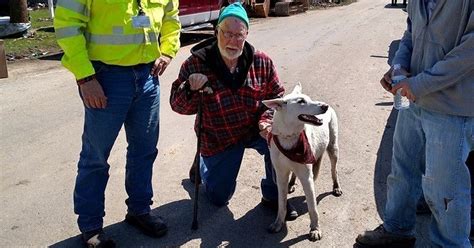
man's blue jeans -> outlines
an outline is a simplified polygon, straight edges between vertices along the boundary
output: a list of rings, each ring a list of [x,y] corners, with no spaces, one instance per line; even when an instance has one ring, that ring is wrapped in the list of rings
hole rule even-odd
[[[101,109],[85,108],[85,120],[82,138],[82,149],[78,166],[78,172],[74,192],[74,210],[78,216],[78,224],[81,232],[91,231],[103,227],[104,205],[104,194],[109,175],[109,165],[107,161],[112,147],[123,124],[124,125],[128,144],[127,150],[125,184],[128,195],[126,202],[129,213],[136,215],[144,214],[149,212],[153,194],[152,187],[152,167],[157,154],[157,144],[159,132],[159,79],[150,75],[152,64],[145,64],[127,67],[107,65],[100,62],[93,62],[97,78],[102,87],[107,98],[107,108]]]
[[[278,194],[277,187],[274,181],[273,167],[271,162],[269,149],[266,140],[258,135],[248,141],[239,143],[229,147],[224,151],[212,156],[201,156],[200,173],[201,173],[202,181],[205,186],[207,196],[213,205],[222,206],[226,205],[231,198],[236,188],[236,181],[243,157],[245,148],[254,148],[259,154],[264,155],[265,171],[265,176],[261,181],[262,196],[266,199],[272,201],[276,201],[278,198]]]
[[[469,154],[468,161],[466,161],[466,165],[468,166],[470,172],[471,178],[471,234],[474,234],[474,150],[471,150]],[[470,236],[472,237],[474,235],[472,235]]]
[[[451,247],[460,247],[471,248],[468,238],[470,227],[471,190],[470,175],[465,162],[470,150],[474,150],[474,118],[448,115],[428,111],[412,104],[408,110],[399,111],[393,142],[392,170],[387,179],[387,200],[384,219],[384,226],[387,231],[403,235],[414,235],[416,216],[416,204],[423,189],[425,199],[432,212],[432,217],[430,231],[430,239],[433,245],[446,248]]]

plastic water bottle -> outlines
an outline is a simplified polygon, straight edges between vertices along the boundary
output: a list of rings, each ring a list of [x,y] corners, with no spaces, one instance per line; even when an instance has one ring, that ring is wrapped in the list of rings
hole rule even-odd
[[[401,95],[401,90],[403,89],[399,89],[394,96],[394,108],[398,110],[402,110],[407,109],[409,108],[410,102],[408,98],[406,97]],[[402,72],[401,69],[401,65],[396,63],[393,67],[391,80],[392,78],[392,87],[401,81],[407,78]]]

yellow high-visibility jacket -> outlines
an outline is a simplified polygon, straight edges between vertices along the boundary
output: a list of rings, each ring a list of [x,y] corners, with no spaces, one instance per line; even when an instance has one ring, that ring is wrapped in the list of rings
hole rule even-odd
[[[132,24],[132,17],[138,15],[138,7],[137,0],[58,0],[55,12],[54,26],[58,43],[64,52],[62,64],[74,74],[77,80],[95,74],[91,61],[100,61],[107,64],[126,66],[152,62],[163,54],[173,58],[176,54],[180,45],[179,37],[181,27],[178,16],[178,0],[140,0],[144,12],[150,19],[151,26],[147,28],[135,28]]]

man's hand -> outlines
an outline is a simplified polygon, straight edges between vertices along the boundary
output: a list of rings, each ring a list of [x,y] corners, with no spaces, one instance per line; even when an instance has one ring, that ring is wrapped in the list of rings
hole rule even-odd
[[[380,83],[385,90],[391,92],[392,88],[392,82],[391,77],[393,69],[394,68],[390,68],[383,76],[381,80],[380,79]],[[411,76],[410,75],[409,71],[408,73],[404,68],[401,68],[402,74],[403,74],[407,77]]]
[[[270,123],[265,122],[261,122],[259,123],[259,127],[260,133],[259,131],[260,136],[264,138],[265,139],[267,139],[267,135],[271,132],[272,127]]]
[[[104,93],[102,88],[98,81],[95,78],[79,86],[82,97],[84,103],[87,108],[97,108],[102,109],[106,107],[107,105],[107,98]]]
[[[391,93],[395,95],[399,88],[400,90],[401,88],[401,95],[404,96],[405,96],[410,100],[414,102],[417,99],[411,90],[411,89],[407,79],[405,79],[394,85],[391,90]]]
[[[194,91],[201,89],[208,80],[207,76],[203,74],[199,73],[194,73],[189,76],[188,80],[190,87],[191,90]]]
[[[391,86],[392,81],[391,78],[392,68],[390,68],[383,76],[381,80],[380,79],[380,83],[382,86],[386,91],[390,91],[392,87]]]
[[[156,77],[159,76],[161,76],[167,67],[170,63],[172,59],[172,58],[165,55],[163,55],[156,59],[155,61],[151,71],[150,74]]]

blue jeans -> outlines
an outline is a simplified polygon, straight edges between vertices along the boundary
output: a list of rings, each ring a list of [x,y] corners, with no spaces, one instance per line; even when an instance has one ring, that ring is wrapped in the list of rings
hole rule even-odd
[[[82,148],[78,165],[78,170],[74,192],[74,210],[78,217],[78,224],[81,232],[91,231],[103,227],[104,207],[104,194],[109,175],[109,165],[107,161],[112,147],[123,124],[124,126],[128,145],[126,159],[126,166],[125,185],[128,196],[126,202],[129,213],[136,215],[144,214],[149,212],[153,194],[152,185],[152,167],[158,152],[157,145],[159,130],[159,79],[150,75],[152,64],[145,64],[127,67],[107,65],[100,62],[93,62],[97,78],[102,87],[107,98],[107,108],[101,109],[85,108],[85,120],[82,138]]]
[[[428,111],[412,104],[408,110],[399,111],[393,142],[392,170],[387,179],[387,202],[385,207],[384,226],[387,231],[403,235],[414,235],[416,216],[416,204],[423,190],[425,199],[432,212],[432,217],[430,229],[430,238],[433,245],[446,248],[451,247],[471,247],[468,237],[470,228],[471,189],[470,176],[468,169],[465,163],[469,151],[474,149],[474,118],[448,115]]]
[[[212,156],[201,156],[200,170],[202,181],[205,186],[207,196],[211,203],[218,206],[223,206],[227,204],[235,191],[236,185],[236,181],[244,153],[245,148],[254,148],[259,154],[264,155],[265,171],[265,176],[261,181],[262,194],[265,199],[275,201],[278,199],[277,185],[275,183],[272,162],[271,164],[270,154],[266,140],[258,135],[248,141],[239,143],[229,147],[224,151]]]
[[[470,172],[471,178],[471,221],[471,233],[474,233],[474,177],[474,150],[471,150],[469,154],[468,161],[466,161],[466,165],[468,166]]]

